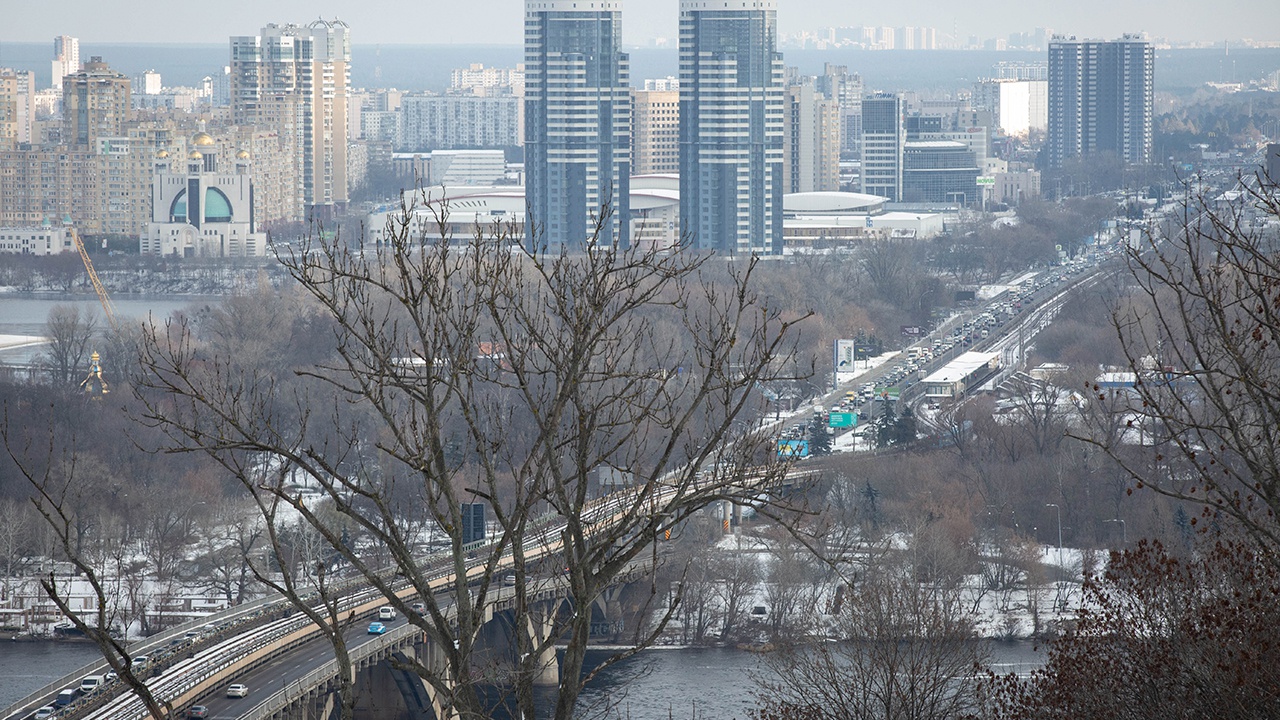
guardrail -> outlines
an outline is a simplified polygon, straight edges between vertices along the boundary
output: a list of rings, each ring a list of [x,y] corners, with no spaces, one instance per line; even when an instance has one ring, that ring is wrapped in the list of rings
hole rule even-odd
[[[246,621],[268,620],[271,613],[292,608],[292,604],[281,596],[269,596],[189,621],[142,641],[132,644],[129,648],[130,655],[152,654],[151,667],[162,666],[166,659],[163,652],[171,648],[178,651],[189,651],[191,643],[184,643],[178,646],[172,644],[174,640],[184,638],[187,632],[210,624],[221,625],[221,630],[212,636],[224,635],[232,630],[243,634]],[[7,720],[23,720],[37,709],[51,701],[60,690],[79,685],[79,681],[87,675],[103,674],[111,670],[109,664],[103,659],[82,667],[37,690],[0,712],[0,718]],[[124,689],[121,685],[94,695],[91,703],[79,702],[67,707],[73,712],[59,712],[57,716],[64,718],[77,715],[92,706],[99,707]],[[365,578],[357,575],[331,589],[341,595],[366,583]],[[446,550],[428,555],[423,561],[429,564],[452,556],[452,551]],[[476,541],[465,546],[468,551],[477,550],[492,541]],[[378,572],[385,578],[395,575],[395,568],[386,568]],[[303,597],[310,602],[317,597],[316,592]],[[550,514],[538,520],[548,522],[555,517]],[[206,642],[211,638],[207,635],[198,639]]]
[[[303,697],[314,687],[339,674],[339,666],[336,659],[328,662],[294,681],[287,686],[269,696],[240,716],[240,720],[264,720],[282,711],[297,700]],[[388,642],[381,643],[364,643],[348,654],[354,666],[369,658],[397,645],[418,632],[418,627],[407,623],[382,635]]]
[[[291,682],[287,686],[267,697],[240,716],[238,720],[266,720],[288,708],[291,704],[304,697],[315,687],[338,674],[340,669],[336,660],[332,660]],[[408,639],[422,631],[411,623],[405,623],[386,632],[375,642],[369,642],[359,646],[350,653],[350,663],[354,666],[372,657],[394,649]],[[538,583],[533,589],[531,594],[537,597],[545,596],[549,591],[559,591],[565,582],[564,578],[549,578]],[[627,582],[652,568],[648,559],[632,563],[620,573],[620,580]],[[510,600],[515,593],[515,588],[501,587],[494,602],[499,605]]]
[[[173,640],[184,637],[187,632],[211,623],[222,623],[252,614],[283,599],[267,597],[200,618],[192,620],[129,646],[130,656],[147,654],[168,648]],[[43,705],[42,701],[71,686],[78,687],[80,679],[88,675],[103,674],[111,670],[109,664],[103,659],[82,667],[37,690],[5,709],[0,717],[12,720]]]

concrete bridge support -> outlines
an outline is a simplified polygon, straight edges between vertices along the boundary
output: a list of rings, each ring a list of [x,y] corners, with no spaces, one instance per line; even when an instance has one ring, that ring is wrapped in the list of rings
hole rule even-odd
[[[422,642],[414,646],[418,662],[437,678],[443,679],[447,687],[452,687],[452,677],[446,652],[429,638],[424,638]],[[423,678],[418,677],[435,718],[439,720],[454,720],[457,716],[449,696],[435,685]]]
[[[540,652],[535,664],[534,685],[543,686],[558,686],[560,680],[558,662],[555,645],[547,641],[553,636],[555,628],[555,613],[558,603],[553,603],[550,610],[538,617],[529,616],[527,630],[531,639],[536,646],[546,644],[545,648]]]
[[[307,720],[334,720],[340,716],[340,705],[337,694],[333,692],[318,693],[307,705]]]
[[[397,683],[397,671],[388,661],[366,667],[357,673],[355,685],[356,702],[355,707],[356,717],[362,720],[420,720],[417,713],[410,711],[401,688]]]

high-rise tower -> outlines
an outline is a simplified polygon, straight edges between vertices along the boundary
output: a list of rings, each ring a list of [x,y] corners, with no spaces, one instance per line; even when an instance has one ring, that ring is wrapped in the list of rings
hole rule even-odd
[[[838,103],[826,97],[814,87],[813,82],[807,82],[787,87],[784,118],[784,192],[789,193],[830,192],[839,190],[840,118]]]
[[[260,36],[231,37],[231,98],[233,121],[278,130],[295,144],[292,150],[302,176],[302,195],[308,214],[314,217],[333,217],[348,202],[347,149],[349,136],[347,104],[351,57],[349,28],[344,22],[319,20],[304,26],[271,24],[262,29]]]
[[[1078,40],[1074,38],[1055,37],[1049,46],[1048,161],[1050,166],[1060,166],[1066,158],[1097,153],[1113,153],[1128,163],[1150,163],[1153,142],[1154,68],[1154,49],[1141,35],[1126,35],[1115,41]]]
[[[900,94],[880,93],[863,99],[861,106],[862,121],[861,180],[860,186],[863,193],[883,197],[893,202],[901,202],[903,198],[903,158],[905,135],[902,100]]]
[[[633,141],[632,170],[635,175],[664,174],[675,174],[679,172],[679,126],[678,117],[679,95],[678,90],[634,90],[633,95]]]
[[[15,149],[18,145],[32,142],[33,122],[35,114],[35,78],[33,72],[0,67],[0,150]]]
[[[612,213],[602,229],[599,241],[629,244],[631,124],[629,76],[629,56],[621,51],[621,2],[617,0],[525,0],[525,147],[528,211],[525,240],[534,251],[581,247],[590,239],[605,207]]]
[[[680,0],[680,136],[681,220],[686,244],[731,253],[782,253],[784,66],[777,49],[776,0]]]
[[[51,87],[57,90],[62,90],[64,77],[80,71],[79,47],[77,38],[68,36],[56,36],[53,41],[53,58],[51,62]]]
[[[97,152],[98,138],[119,138],[127,135],[126,127],[131,118],[131,82],[127,76],[111,69],[101,57],[93,56],[82,70],[66,76],[63,86],[63,142],[68,145],[83,148],[88,147]]]

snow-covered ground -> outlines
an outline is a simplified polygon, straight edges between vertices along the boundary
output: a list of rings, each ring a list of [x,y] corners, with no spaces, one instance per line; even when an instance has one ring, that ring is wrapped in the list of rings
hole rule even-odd
[[[41,345],[49,342],[48,339],[38,336],[22,335],[0,334],[0,350],[4,350],[17,349]]]
[[[1028,585],[1025,576],[1003,588],[990,588],[982,573],[966,577],[956,590],[961,606],[970,613],[978,634],[983,637],[1005,639],[1029,638],[1039,633],[1052,632],[1061,622],[1073,620],[1082,602],[1081,570],[1084,553],[1076,548],[1040,547],[1042,581]],[[722,538],[714,547],[716,553],[737,553],[756,562],[762,580],[742,605],[754,621],[766,622],[770,611],[768,580],[771,564],[777,562],[771,542],[749,533],[736,532]],[[810,594],[812,606],[796,611],[794,619],[807,619],[801,631],[821,634],[834,620],[829,613],[835,593],[835,582],[828,582]],[[667,632],[667,642],[676,642],[683,637],[682,619],[677,615]],[[909,545],[910,537],[900,534],[887,539],[888,546],[902,551]],[[723,606],[713,592],[713,612],[723,612]],[[718,635],[721,626],[718,621],[711,629],[711,636]]]

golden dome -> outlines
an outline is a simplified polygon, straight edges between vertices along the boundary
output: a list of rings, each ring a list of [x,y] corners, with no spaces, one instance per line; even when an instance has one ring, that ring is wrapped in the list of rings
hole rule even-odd
[[[192,143],[196,146],[211,146],[215,144],[214,139],[206,133],[200,132],[193,136]]]
[[[191,160],[199,160],[203,159],[203,155],[198,151],[193,150],[187,157]]]
[[[236,153],[236,158],[242,160],[246,160],[250,158],[250,153],[247,151],[242,149]]]
[[[165,159],[169,157],[169,153],[166,149],[162,149],[157,153],[156,157],[159,159]]]

